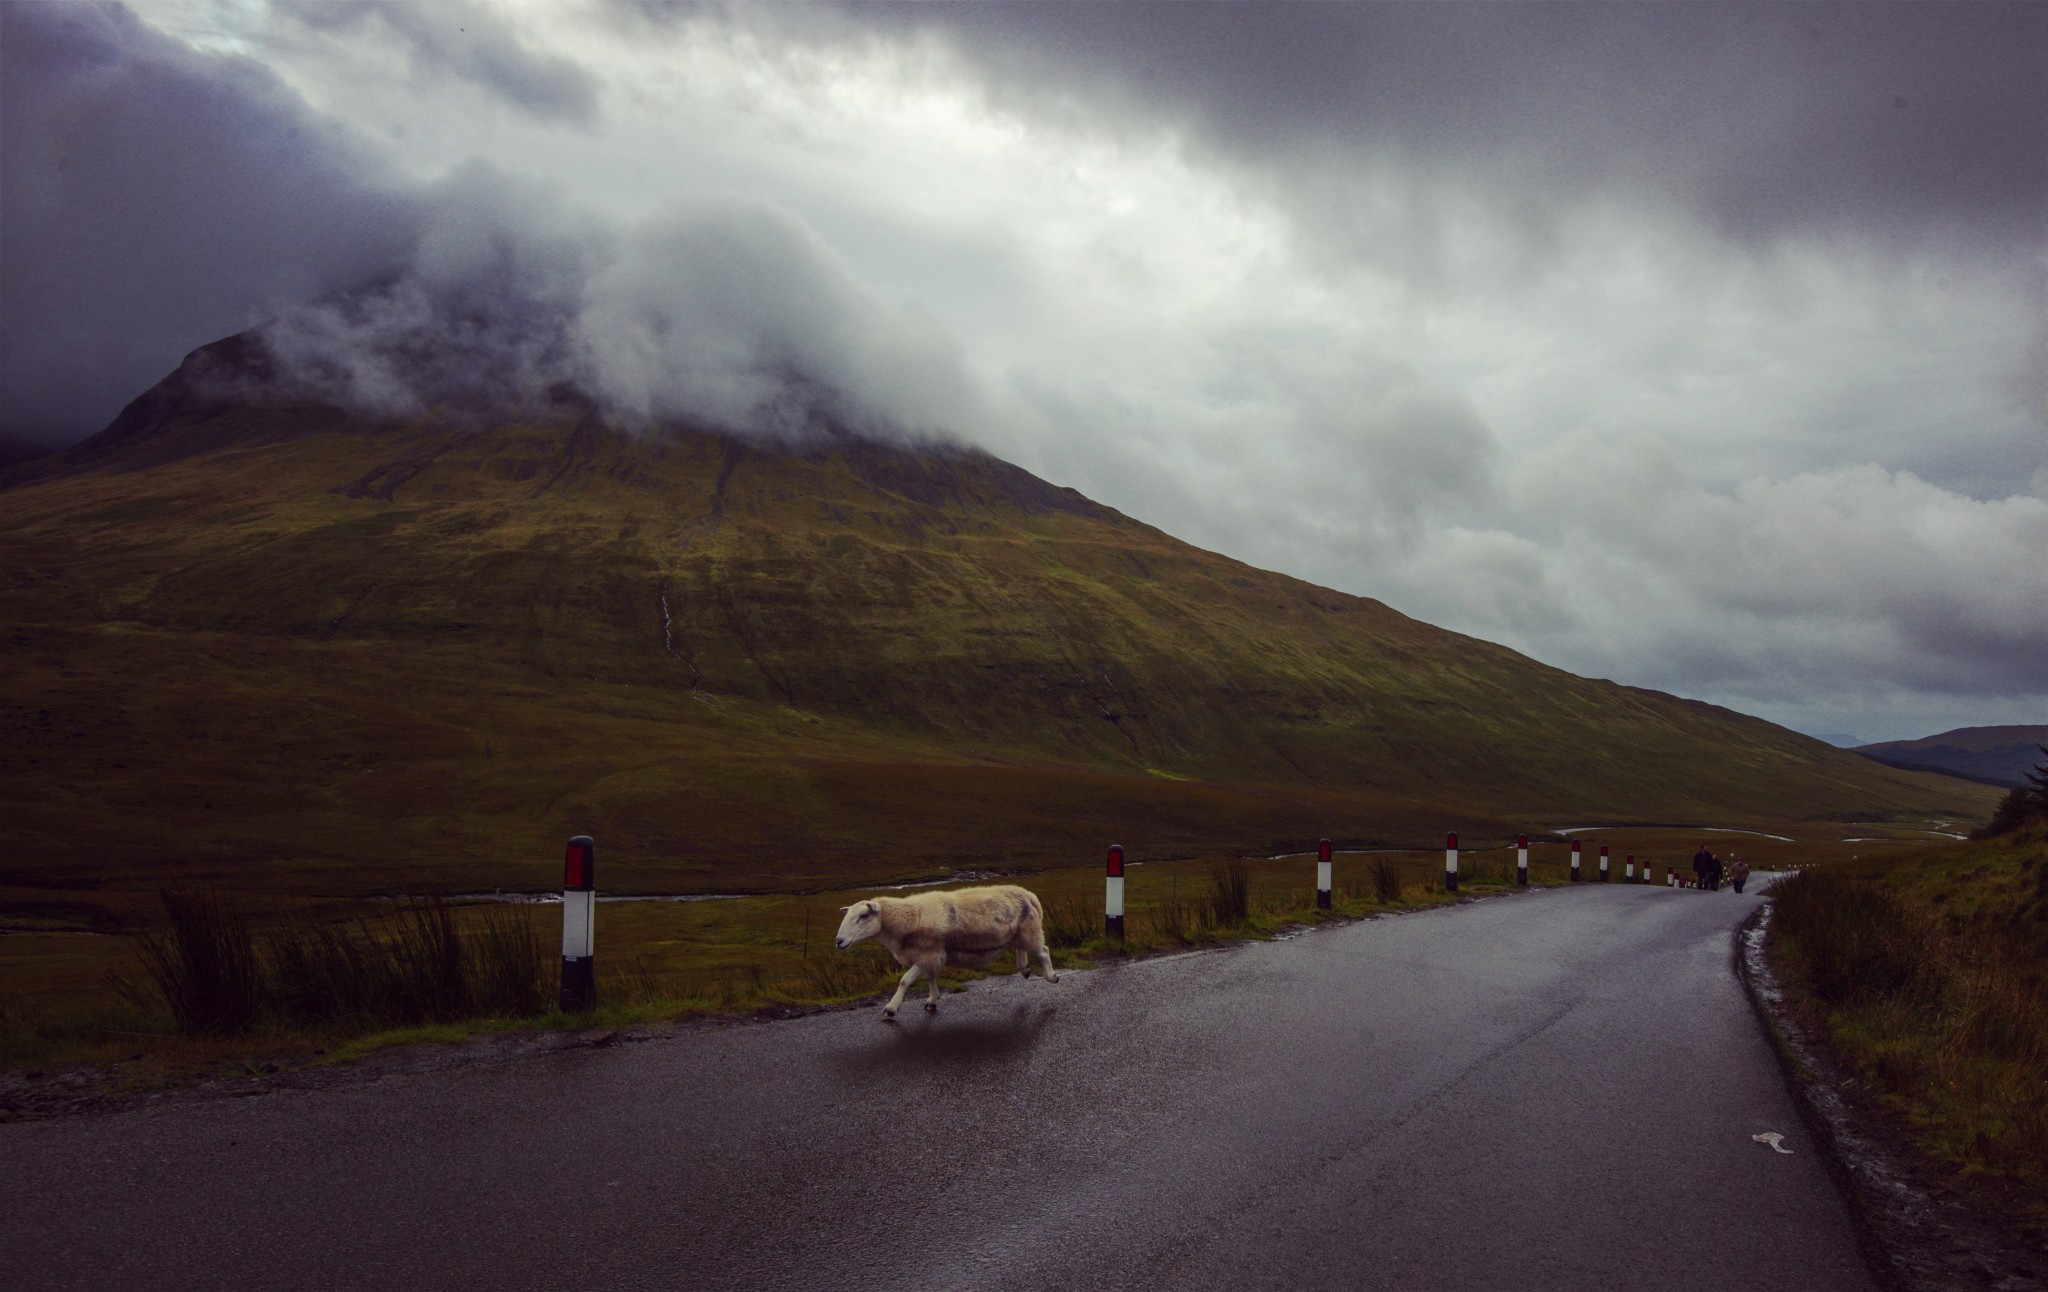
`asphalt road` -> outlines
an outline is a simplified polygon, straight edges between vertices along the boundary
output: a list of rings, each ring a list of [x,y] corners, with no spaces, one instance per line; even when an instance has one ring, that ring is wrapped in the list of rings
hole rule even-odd
[[[0,1283],[10,1288],[1093,1288],[1856,1289],[1873,1287],[1843,1203],[1798,1121],[1780,1073],[1731,969],[1733,932],[1756,897],[1592,884],[1327,929],[1288,939],[1042,979],[987,981],[894,1025],[863,1009],[237,1100],[176,1102],[107,1115],[0,1126]],[[1750,1139],[1782,1131],[1790,1157]]]

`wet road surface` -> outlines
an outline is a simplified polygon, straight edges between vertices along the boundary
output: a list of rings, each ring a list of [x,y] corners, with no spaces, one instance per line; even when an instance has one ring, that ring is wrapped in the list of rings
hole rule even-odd
[[[1537,892],[1041,981],[991,980],[890,1025],[873,1008],[233,1101],[171,1103],[109,1115],[0,1126],[0,1261],[8,1288],[1141,1288],[1860,1289],[1873,1287],[1843,1204],[1808,1139],[1731,968],[1733,932],[1757,897],[1615,885]],[[1794,1155],[1778,1155],[1749,1137],[1775,1129]]]

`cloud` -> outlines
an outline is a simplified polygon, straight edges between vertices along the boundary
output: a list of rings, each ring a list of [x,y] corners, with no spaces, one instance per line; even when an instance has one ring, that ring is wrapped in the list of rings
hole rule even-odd
[[[656,418],[695,420],[787,438],[802,437],[827,424],[885,438],[949,438],[973,422],[977,401],[954,346],[940,330],[913,312],[890,305],[865,288],[815,233],[784,211],[764,203],[712,199],[674,208],[640,224],[626,236],[619,255],[590,282],[576,327],[593,387],[615,414],[636,423]]]
[[[421,211],[413,199],[348,130],[311,112],[273,73],[250,59],[202,54],[142,24],[124,9],[94,5],[10,3],[0,7],[0,151],[6,160],[0,214],[7,244],[0,265],[0,439],[66,443],[104,425],[125,402],[166,374],[193,345],[245,328],[268,307],[376,276],[396,264],[417,236]]]
[[[465,0],[435,0],[431,3],[362,3],[327,0],[322,3],[277,6],[273,13],[317,32],[355,36],[379,27],[404,49],[415,77],[424,80],[449,74],[468,82],[537,118],[588,127],[598,116],[598,79],[569,58],[536,52],[525,43],[505,13]]]
[[[1779,479],[1751,479],[1724,493],[1689,481],[1670,445],[1646,432],[1612,441],[1581,431],[1520,463],[1510,489],[1521,510],[1561,518],[1562,537],[1546,561],[1546,578],[1579,592],[1577,637],[1601,642],[1612,671],[1655,684],[1708,687],[1763,703],[1888,689],[1954,695],[2048,693],[2048,570],[2038,558],[2048,547],[2048,501],[2029,492],[1982,500],[1947,491],[1913,475],[1867,464]]]
[[[2025,2],[1944,6],[1470,5],[1251,6],[918,6],[877,16],[945,42],[980,69],[993,102],[1030,114],[1166,125],[1236,169],[1265,175],[1340,233],[1373,197],[1375,161],[1433,181],[1398,204],[1413,229],[1426,230],[1430,191],[1467,188],[1509,203],[1530,246],[1540,246],[1549,226],[1589,199],[1658,206],[1664,218],[1694,215],[1725,236],[1744,241],[1843,229],[1913,246],[1963,233],[1994,246],[2039,246],[2048,199],[2048,109],[2040,90],[2048,14]],[[817,20],[774,15],[799,37],[846,39]]]

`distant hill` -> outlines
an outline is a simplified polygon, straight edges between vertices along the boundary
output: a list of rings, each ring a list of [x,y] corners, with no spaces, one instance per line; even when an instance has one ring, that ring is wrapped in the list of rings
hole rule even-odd
[[[1323,833],[1349,843],[1429,843],[1455,827],[1478,839],[1602,819],[1739,825],[1823,816],[1987,816],[1991,791],[1887,767],[1727,709],[1573,675],[1353,597],[1214,555],[978,451],[880,445],[832,435],[787,448],[677,426],[637,437],[609,426],[574,391],[512,417],[477,409],[380,419],[275,396],[259,344],[245,336],[205,348],[83,445],[0,472],[0,606],[11,673],[0,706],[0,884],[202,882],[319,892],[541,886],[558,881],[561,838],[593,832],[611,885],[643,891],[792,889],[857,878],[1092,859],[1112,840],[1141,856],[1309,846]]]
[[[1838,748],[1855,748],[1866,743],[1860,737],[1845,733],[1811,733],[1813,738]]]
[[[1858,746],[1856,752],[1893,767],[1936,771],[1993,785],[2012,786],[2020,785],[2023,774],[2043,761],[2042,745],[2048,745],[2048,725],[1961,728],[1917,740],[1882,742]]]

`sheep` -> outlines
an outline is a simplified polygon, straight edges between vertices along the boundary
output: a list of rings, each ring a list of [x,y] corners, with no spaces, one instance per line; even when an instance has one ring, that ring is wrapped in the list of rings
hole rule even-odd
[[[939,994],[938,971],[947,963],[975,968],[992,963],[1006,950],[1015,950],[1019,975],[1029,977],[1029,953],[1036,952],[1048,981],[1059,981],[1043,933],[1043,907],[1036,894],[1012,884],[921,893],[906,898],[878,897],[847,905],[835,942],[842,950],[869,938],[878,938],[899,964],[908,965],[891,1000],[882,1008],[885,1021],[894,1017],[912,983],[923,973],[930,978],[926,1012],[937,1012]]]

